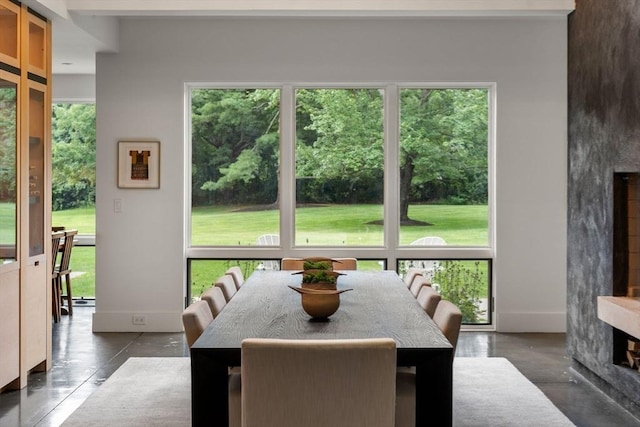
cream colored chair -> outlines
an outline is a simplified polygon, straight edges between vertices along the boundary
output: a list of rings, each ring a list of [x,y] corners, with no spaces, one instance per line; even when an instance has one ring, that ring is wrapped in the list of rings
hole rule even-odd
[[[407,271],[404,276],[403,280],[409,289],[410,288],[413,281],[417,276],[422,276],[422,269],[416,267],[412,267],[407,270]]]
[[[417,298],[418,295],[422,287],[431,285],[430,280],[421,276],[416,276],[409,289],[413,296]]]
[[[191,347],[210,323],[213,321],[213,317],[207,301],[199,300],[188,306],[182,313],[182,320],[186,336],[188,346]]]
[[[282,258],[281,265],[281,270],[287,270],[302,271],[303,269],[303,263],[304,265],[303,259],[297,258]]]
[[[236,287],[238,290],[243,284],[245,279],[241,269],[239,266],[233,266],[228,269],[225,273],[226,274],[232,276]]]
[[[459,308],[451,302],[446,300],[441,300],[438,304],[434,314],[433,319],[453,347],[453,356],[455,352],[462,321],[462,314]]]
[[[341,340],[296,340],[256,339],[243,340],[241,369],[242,421],[242,427],[351,427],[356,426],[379,427],[393,427],[395,422],[396,350],[395,342],[390,338]]]
[[[225,299],[227,304],[235,294],[237,290],[235,283],[232,276],[225,274],[217,279],[214,283],[214,286],[221,288]]]
[[[434,315],[438,305],[441,300],[441,296],[436,290],[429,286],[422,286],[417,296],[417,300],[420,305],[432,319]]]
[[[332,266],[334,270],[357,270],[357,259],[355,258],[334,258],[334,261]]]
[[[226,305],[226,300],[224,296],[223,292],[221,288],[216,286],[212,286],[201,294],[201,299],[207,302],[211,311],[214,320]]]

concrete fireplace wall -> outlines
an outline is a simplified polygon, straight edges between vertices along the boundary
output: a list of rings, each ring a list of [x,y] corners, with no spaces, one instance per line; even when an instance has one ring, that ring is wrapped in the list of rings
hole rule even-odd
[[[636,416],[640,418],[640,372],[613,365],[613,328],[597,318],[596,297],[612,295],[613,257],[613,172],[640,172],[640,42],[640,0],[611,1],[593,0],[576,0],[576,10],[569,18],[569,41],[568,88],[569,111],[568,242],[568,323],[567,327],[568,351],[576,362],[575,367],[620,402]]]

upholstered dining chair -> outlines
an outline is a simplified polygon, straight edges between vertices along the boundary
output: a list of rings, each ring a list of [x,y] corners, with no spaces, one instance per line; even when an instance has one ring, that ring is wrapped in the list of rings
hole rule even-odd
[[[240,267],[238,266],[232,266],[224,273],[231,276],[232,276],[233,279],[236,287],[238,289],[241,287],[244,282],[244,276]]]
[[[434,314],[433,319],[453,347],[453,351],[452,353],[455,357],[455,352],[462,321],[462,314],[459,308],[451,302],[447,300],[441,300],[438,304]]]
[[[242,341],[241,383],[242,407],[242,427],[327,427],[351,427],[356,426],[379,427],[393,427],[395,415],[396,351],[395,343],[391,338],[336,340],[290,340],[253,338]]]
[[[225,306],[227,302],[224,296],[224,294],[221,288],[216,286],[212,286],[201,294],[201,299],[207,302],[211,311],[213,318],[215,319]]]
[[[404,276],[403,280],[406,285],[410,288],[413,281],[417,276],[422,276],[422,268],[412,267],[407,270],[407,271]]]
[[[430,280],[424,277],[420,276],[416,276],[413,281],[410,288],[409,289],[413,296],[417,298],[418,295],[422,287],[431,285]]]
[[[333,258],[334,260],[332,266],[334,270],[357,270],[357,259],[355,258]]]
[[[420,305],[432,319],[434,315],[438,305],[441,300],[441,296],[436,290],[429,286],[422,286],[420,290],[416,299]]]
[[[207,302],[203,300],[199,300],[194,302],[185,309],[182,314],[182,320],[188,346],[191,347],[210,323],[214,320],[211,311]]]
[[[302,271],[304,262],[303,259],[297,258],[282,258],[281,263],[281,270],[289,270]]]
[[[237,290],[235,283],[232,276],[226,274],[221,276],[214,282],[214,286],[221,288],[225,298],[227,304],[235,294]]]

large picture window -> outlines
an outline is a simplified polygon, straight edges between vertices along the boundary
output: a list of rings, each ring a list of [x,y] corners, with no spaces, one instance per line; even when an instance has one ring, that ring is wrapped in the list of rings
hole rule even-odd
[[[270,87],[205,87],[201,85],[189,87],[191,156],[191,204],[190,241],[187,258],[206,269],[197,273],[208,278],[208,265],[194,262],[200,260],[252,260],[257,269],[278,269],[280,258],[314,256],[357,257],[359,269],[396,268],[401,275],[413,265],[438,260],[438,266],[449,266],[438,273],[444,289],[451,294],[453,272],[481,271],[483,280],[475,280],[473,300],[482,300],[483,307],[468,317],[474,323],[490,322],[492,238],[492,137],[493,85],[440,86],[396,83],[383,85],[281,85]]]

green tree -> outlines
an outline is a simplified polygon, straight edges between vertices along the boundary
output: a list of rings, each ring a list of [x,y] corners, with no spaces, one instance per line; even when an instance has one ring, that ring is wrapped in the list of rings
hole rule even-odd
[[[406,89],[401,91],[401,123],[400,174],[401,222],[410,222],[408,215],[409,204],[413,201],[435,200],[449,198],[463,202],[487,202],[487,91],[483,89],[425,89]]]
[[[193,199],[195,204],[206,204],[218,201],[226,202],[277,203],[279,147],[279,91],[266,89],[242,90],[199,89],[192,92],[192,182]]]
[[[52,137],[53,141],[52,150],[52,202],[54,210],[59,210],[83,206],[91,206],[95,204],[96,165],[95,158],[96,147],[95,116],[95,104],[58,104],[53,106],[52,113]]]
[[[329,201],[341,203],[358,202],[381,202],[382,191],[384,153],[383,148],[383,97],[378,89],[303,89],[296,92],[297,135],[296,148],[296,175],[300,178],[311,178],[325,187],[330,186],[332,191],[315,192],[312,184],[305,194],[298,194],[299,198],[307,196],[310,200],[320,194],[337,198]]]
[[[17,91],[15,86],[9,86],[0,88],[0,201],[10,201],[15,203],[16,195],[16,152],[17,148],[16,133],[16,97]]]

